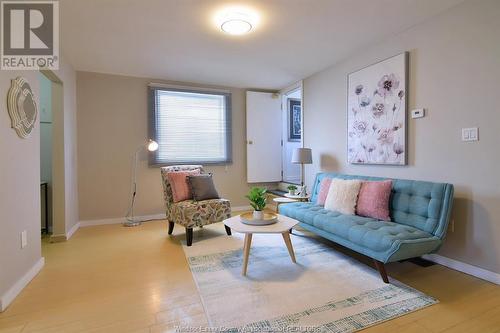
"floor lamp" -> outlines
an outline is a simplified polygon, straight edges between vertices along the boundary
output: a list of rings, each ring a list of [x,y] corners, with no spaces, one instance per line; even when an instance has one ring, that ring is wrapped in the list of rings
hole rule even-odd
[[[309,148],[295,148],[292,154],[292,161],[290,161],[294,164],[301,164],[301,185],[302,189],[301,194],[303,196],[307,196],[307,192],[304,185],[304,177],[305,179],[304,166],[306,164],[312,164],[312,150]]]
[[[146,147],[148,151],[153,152],[158,149],[158,143],[155,141],[150,139],[149,141],[144,144],[140,145],[135,152],[133,156],[133,165],[132,188],[132,195],[129,208],[126,215],[126,219],[123,225],[129,227],[137,226],[141,224],[141,221],[135,220],[134,213],[134,207],[137,190],[137,175],[136,177],[137,169],[138,154]]]

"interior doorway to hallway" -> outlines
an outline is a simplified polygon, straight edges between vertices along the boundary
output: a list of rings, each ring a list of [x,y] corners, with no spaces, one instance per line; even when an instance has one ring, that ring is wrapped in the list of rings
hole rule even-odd
[[[39,73],[40,95],[40,152],[41,206],[41,231],[50,234],[50,239],[54,241],[65,240],[65,174],[64,151],[64,115],[63,108],[64,104],[63,83],[54,72],[44,70]]]

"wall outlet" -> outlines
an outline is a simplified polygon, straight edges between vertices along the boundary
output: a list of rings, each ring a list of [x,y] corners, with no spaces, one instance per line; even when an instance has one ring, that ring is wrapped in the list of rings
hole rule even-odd
[[[468,142],[473,141],[478,141],[479,139],[478,128],[476,127],[472,127],[474,128],[462,128],[462,141]]]
[[[411,111],[411,116],[413,119],[420,118],[421,118],[425,116],[425,109],[421,108],[422,109],[415,109]]]
[[[22,249],[26,247],[27,245],[27,231],[25,230],[21,232],[21,247]]]

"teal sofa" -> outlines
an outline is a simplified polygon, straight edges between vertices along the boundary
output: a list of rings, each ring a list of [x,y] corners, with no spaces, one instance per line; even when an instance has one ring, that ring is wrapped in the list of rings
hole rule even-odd
[[[298,202],[279,205],[279,213],[298,220],[301,227],[350,249],[372,258],[384,281],[388,284],[388,279],[385,270],[385,263],[412,258],[437,251],[443,243],[449,223],[452,205],[454,188],[451,184],[411,180],[393,179],[392,192],[390,200],[390,212],[391,222],[353,215],[344,215],[335,211],[326,210],[321,206],[316,204],[321,180],[326,177],[332,178],[374,180],[384,180],[384,178],[349,175],[334,173],[318,173],[315,179],[310,202]]]

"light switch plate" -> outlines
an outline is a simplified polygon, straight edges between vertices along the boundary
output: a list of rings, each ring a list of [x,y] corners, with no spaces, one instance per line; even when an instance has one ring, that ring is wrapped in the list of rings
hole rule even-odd
[[[411,116],[413,119],[420,118],[421,118],[425,116],[425,109],[421,108],[422,109],[415,109],[411,111]]]
[[[478,141],[479,139],[478,129],[477,127],[473,127],[471,128],[462,128],[462,141],[470,142],[471,141]]]
[[[25,248],[27,245],[27,231],[25,230],[21,232],[21,248]]]

